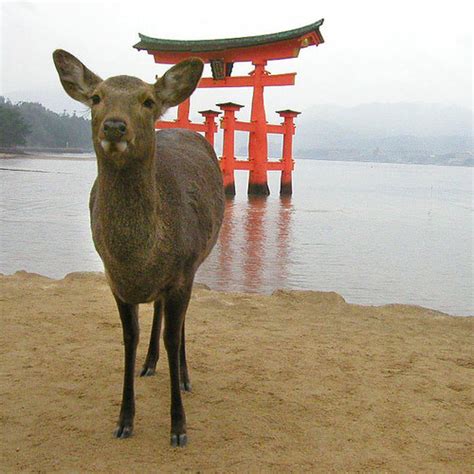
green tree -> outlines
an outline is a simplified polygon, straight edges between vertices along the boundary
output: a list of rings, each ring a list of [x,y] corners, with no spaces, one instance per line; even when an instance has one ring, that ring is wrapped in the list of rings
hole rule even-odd
[[[26,144],[27,136],[32,131],[22,116],[21,112],[15,107],[4,101],[0,102],[0,146],[8,147]]]
[[[92,149],[91,130],[90,120],[75,114],[71,116],[65,113],[61,115],[47,109],[39,103],[25,102],[20,102],[15,105],[0,95],[0,105],[1,109],[0,120],[0,146],[25,145],[31,147],[60,148],[73,148]]]

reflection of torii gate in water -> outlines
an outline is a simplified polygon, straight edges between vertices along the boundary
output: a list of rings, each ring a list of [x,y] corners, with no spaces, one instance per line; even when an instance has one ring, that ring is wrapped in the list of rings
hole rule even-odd
[[[255,196],[250,198],[252,204],[248,205],[247,201],[230,199],[226,200],[225,218],[214,250],[199,270],[199,281],[205,283],[218,290],[254,292],[267,292],[272,291],[276,288],[283,288],[288,286],[293,263],[291,258],[292,222],[293,207],[291,201],[291,196],[282,196],[277,200],[269,200],[264,197]]]
[[[146,51],[154,57],[156,63],[174,64],[191,56],[196,56],[211,64],[212,77],[201,78],[198,88],[231,87],[253,87],[251,118],[249,123],[236,120],[235,113],[243,106],[230,102],[217,104],[224,113],[220,126],[224,130],[223,143],[223,153],[220,161],[223,174],[226,195],[235,195],[234,170],[249,170],[248,194],[268,195],[267,170],[278,170],[282,172],[280,194],[287,195],[292,194],[292,172],[294,165],[292,154],[292,138],[295,128],[293,120],[300,113],[290,110],[284,110],[276,112],[284,119],[281,125],[267,124],[264,103],[264,87],[294,85],[296,73],[270,75],[265,68],[267,61],[297,57],[301,48],[313,45],[317,46],[324,41],[319,29],[324,20],[319,21],[301,28],[273,34],[230,39],[189,41],[160,39],[139,35],[141,40],[134,48]],[[213,146],[217,127],[215,121],[220,112],[211,110],[199,112],[205,119],[204,123],[194,123],[189,120],[190,99],[179,105],[176,121],[158,121],[155,128],[166,128],[181,127],[203,132]],[[267,133],[283,134],[283,148],[282,157],[279,162],[268,162]],[[235,131],[249,131],[248,161],[235,159],[234,144]],[[255,68],[248,76],[230,76],[235,62],[252,62]]]

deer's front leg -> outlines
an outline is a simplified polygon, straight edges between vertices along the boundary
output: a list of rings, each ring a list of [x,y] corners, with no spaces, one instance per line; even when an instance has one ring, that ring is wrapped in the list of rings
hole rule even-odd
[[[136,350],[139,338],[138,305],[134,305],[125,303],[115,296],[116,301],[122,324],[125,356],[124,373],[123,391],[121,407],[118,423],[114,433],[115,438],[126,438],[132,436],[135,411],[134,380],[134,374],[136,355]]]

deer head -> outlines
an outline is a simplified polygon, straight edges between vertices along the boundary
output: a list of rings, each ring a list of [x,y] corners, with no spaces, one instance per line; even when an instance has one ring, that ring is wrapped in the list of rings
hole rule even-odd
[[[123,75],[103,80],[92,72],[73,55],[63,50],[56,50],[53,54],[53,59],[64,89],[72,98],[91,108],[93,143],[98,159],[113,163],[119,166],[145,159],[154,155],[155,142],[154,123],[169,107],[175,106],[188,98],[195,89],[202,74],[203,62],[197,58],[191,58],[181,62],[171,68],[152,85],[135,77]]]

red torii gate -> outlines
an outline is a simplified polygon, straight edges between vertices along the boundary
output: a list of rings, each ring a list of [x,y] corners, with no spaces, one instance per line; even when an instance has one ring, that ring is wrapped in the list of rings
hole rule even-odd
[[[159,39],[139,34],[141,40],[133,47],[139,50],[145,50],[154,57],[155,63],[174,64],[191,56],[196,56],[211,65],[212,77],[202,78],[197,88],[230,87],[253,87],[251,118],[249,123],[236,120],[235,114],[242,106],[231,102],[217,104],[224,113],[220,126],[224,130],[223,145],[223,152],[220,162],[224,180],[225,191],[227,195],[235,195],[234,170],[249,170],[248,194],[257,195],[268,195],[267,170],[278,170],[282,172],[280,194],[287,195],[292,194],[292,171],[294,167],[294,161],[292,157],[292,139],[295,129],[293,121],[299,112],[288,110],[277,111],[284,121],[279,125],[267,124],[264,103],[264,87],[294,85],[296,73],[270,75],[265,66],[269,60],[284,59],[297,57],[301,48],[320,45],[324,40],[319,30],[324,19],[300,28],[278,33],[249,37],[213,40],[198,40],[194,41]],[[214,136],[217,131],[216,118],[221,112],[209,110],[199,112],[204,118],[204,123],[194,123],[189,120],[190,101],[189,99],[178,106],[177,120],[173,121],[157,121],[156,128],[168,128],[181,127],[203,132],[210,143],[214,145]],[[248,161],[235,159],[234,144],[235,131],[249,131]],[[268,161],[268,133],[283,134],[283,151],[281,160],[277,162]],[[252,62],[255,68],[246,76],[231,77],[234,62]]]

